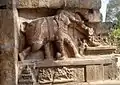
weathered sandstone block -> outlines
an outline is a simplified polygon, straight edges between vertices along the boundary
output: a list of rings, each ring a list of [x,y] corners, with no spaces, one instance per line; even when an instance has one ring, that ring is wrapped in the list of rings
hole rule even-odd
[[[79,8],[94,9],[100,9],[101,5],[101,0],[18,0],[17,7],[18,8]]]
[[[15,44],[14,39],[14,28],[13,19],[13,15],[12,10],[0,10],[0,52],[1,50],[0,57],[0,85],[15,85],[15,80],[16,82],[15,77],[15,65],[14,52],[14,48]]]

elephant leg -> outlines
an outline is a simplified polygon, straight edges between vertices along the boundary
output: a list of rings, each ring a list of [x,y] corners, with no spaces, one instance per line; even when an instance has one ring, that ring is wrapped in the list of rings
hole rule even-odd
[[[72,48],[75,55],[75,57],[80,58],[81,56],[78,51],[78,50],[73,42],[70,37],[66,37],[68,38],[65,38],[65,42],[69,43],[67,44],[70,45],[71,49]]]
[[[65,59],[65,54],[66,56],[64,46],[64,40],[63,39],[59,39],[58,41],[57,39],[57,46],[61,54],[62,55],[58,57],[60,58],[56,58],[61,60]],[[57,52],[57,54],[58,54],[58,53]]]
[[[44,44],[43,41],[45,40],[43,40],[33,43],[31,47],[33,48],[31,48],[32,52],[38,51]]]
[[[53,56],[51,54],[50,43],[49,42],[45,44],[45,51],[46,59],[53,60]]]
[[[19,52],[19,57],[22,62],[24,60],[26,56],[28,56],[31,50],[31,47],[29,47],[25,49],[20,53]]]

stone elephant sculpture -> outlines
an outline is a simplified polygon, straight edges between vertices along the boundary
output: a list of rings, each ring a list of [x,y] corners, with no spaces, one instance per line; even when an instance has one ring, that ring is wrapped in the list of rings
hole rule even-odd
[[[61,59],[64,59],[65,58],[65,54],[64,43],[65,41],[72,49],[75,57],[81,57],[81,56],[78,51],[78,50],[75,45],[73,40],[72,39],[70,35],[69,37],[68,30],[68,26],[73,23],[81,24],[81,20],[80,16],[75,13],[63,10],[58,13],[58,14],[54,16],[44,17],[32,20],[33,21],[27,22],[23,22],[24,27],[24,31],[22,28],[22,32],[26,33],[25,34],[26,40],[27,43],[29,47],[30,46],[32,51],[36,51],[38,50],[44,45],[48,42],[51,41],[56,41],[57,47],[58,48],[61,55]],[[46,55],[49,56],[51,55]]]

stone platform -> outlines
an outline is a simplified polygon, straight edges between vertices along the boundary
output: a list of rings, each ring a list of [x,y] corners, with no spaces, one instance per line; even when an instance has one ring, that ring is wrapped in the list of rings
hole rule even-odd
[[[116,46],[99,46],[97,47],[87,47],[85,51],[85,55],[103,55],[110,54],[114,53],[117,48]]]
[[[76,85],[80,85],[78,84],[81,83],[92,82],[102,80],[115,79],[116,77],[117,72],[115,72],[117,68],[116,67],[116,57],[115,59],[113,55],[104,55],[100,56],[91,56],[87,57],[87,56],[83,58],[72,59],[60,60],[55,61],[51,60],[46,60],[42,61],[36,60],[27,60],[23,62],[19,62],[19,77],[18,81],[19,85],[24,85],[22,84],[29,85],[34,85],[36,82],[39,85],[49,85],[53,84],[58,85],[72,85],[76,83]],[[26,83],[28,82],[29,84]]]

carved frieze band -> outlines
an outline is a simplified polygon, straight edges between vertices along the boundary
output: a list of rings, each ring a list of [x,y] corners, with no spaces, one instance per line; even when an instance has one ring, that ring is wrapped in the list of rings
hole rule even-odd
[[[75,71],[75,69],[66,67],[62,67],[50,68],[41,68],[37,67],[39,68],[35,68],[28,66],[24,67],[23,68],[20,75],[19,74],[18,84],[21,85],[33,85],[35,83],[41,84],[56,83],[68,82],[72,82],[75,81],[75,74],[76,76]]]

